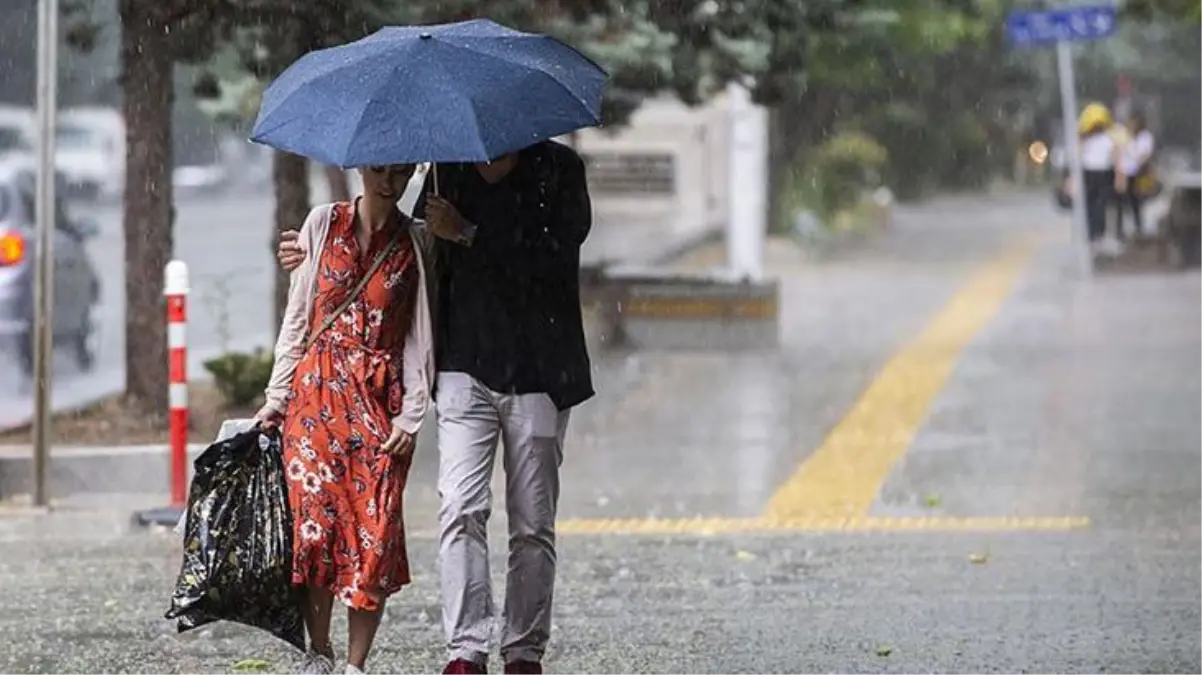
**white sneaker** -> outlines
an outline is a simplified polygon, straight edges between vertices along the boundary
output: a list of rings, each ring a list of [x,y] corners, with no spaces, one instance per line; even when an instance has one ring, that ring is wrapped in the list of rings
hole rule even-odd
[[[302,675],[332,675],[334,672],[334,662],[331,657],[311,651],[306,653],[304,660],[296,672]]]
[[[352,664],[348,663],[346,666],[345,675],[364,675],[364,671],[361,670]]]
[[[1098,248],[1100,253],[1113,257],[1117,257],[1121,256],[1125,249],[1124,245],[1117,238],[1108,235],[1098,242]]]

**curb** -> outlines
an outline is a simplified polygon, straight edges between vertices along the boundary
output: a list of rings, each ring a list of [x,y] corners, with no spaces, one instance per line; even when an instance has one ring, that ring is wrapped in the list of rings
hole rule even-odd
[[[109,454],[119,456],[141,456],[168,452],[168,443],[137,444],[116,446],[90,445],[76,445],[57,447],[53,448],[52,459],[70,459],[91,457],[97,454],[98,448]],[[0,445],[0,462],[19,460],[23,461],[29,459],[32,455],[32,444],[11,444],[9,445]],[[198,443],[189,443],[187,447],[189,453],[200,452],[206,445]]]
[[[681,258],[698,249],[720,241],[724,232],[724,226],[711,226],[701,229],[696,233],[683,237],[664,251],[652,257],[649,261],[651,265],[667,265],[675,262]]]
[[[618,306],[611,294],[602,289],[602,281],[610,270],[630,265],[641,269],[670,266],[691,253],[720,240],[725,226],[712,225],[677,238],[657,253],[637,262],[612,259],[595,261],[582,266],[581,287],[582,313],[587,346],[590,354],[599,354],[603,351],[623,346],[623,339],[619,325]]]
[[[48,465],[49,492],[55,499],[81,493],[125,493],[142,490],[149,486],[166,486],[170,467],[169,453],[165,443],[161,445],[113,446],[77,446],[53,450]],[[27,446],[7,446],[0,449],[0,499],[30,493],[33,486],[33,470],[32,449]],[[190,444],[188,448],[189,470],[192,462],[207,445]]]
[[[168,443],[158,444],[86,446],[76,445],[53,448],[48,464],[48,485],[50,497],[57,501],[82,495],[161,494],[166,498],[171,465]],[[30,494],[33,488],[33,459],[31,445],[0,445],[0,506],[7,499]],[[416,453],[426,459],[420,461],[436,461],[436,425],[429,419],[418,436]],[[193,462],[211,443],[194,443],[187,445],[188,482],[191,482]],[[162,505],[152,501],[142,507],[154,507]]]

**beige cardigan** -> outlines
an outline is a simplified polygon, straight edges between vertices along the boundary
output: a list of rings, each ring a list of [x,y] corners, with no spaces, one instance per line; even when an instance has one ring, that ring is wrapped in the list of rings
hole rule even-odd
[[[304,261],[291,274],[286,309],[274,352],[275,358],[271,376],[265,395],[267,406],[280,413],[286,412],[288,398],[297,364],[302,358],[311,320],[313,301],[316,293],[317,271],[329,229],[332,203],[313,208],[299,231],[298,243],[307,254]],[[394,426],[410,434],[417,434],[429,408],[434,374],[433,337],[427,278],[426,249],[428,244],[418,227],[410,227],[410,233],[417,254],[419,285],[410,329],[404,343],[402,358],[403,384],[404,393],[401,413],[391,421]]]

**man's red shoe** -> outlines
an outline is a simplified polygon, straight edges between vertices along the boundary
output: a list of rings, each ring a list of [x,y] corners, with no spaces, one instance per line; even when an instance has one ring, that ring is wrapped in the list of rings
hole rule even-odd
[[[520,660],[511,662],[506,664],[504,670],[505,674],[526,675],[541,675],[543,672],[541,663],[532,661],[524,661]]]
[[[445,675],[487,675],[487,670],[486,666],[464,659],[454,659],[447,664],[442,672]]]

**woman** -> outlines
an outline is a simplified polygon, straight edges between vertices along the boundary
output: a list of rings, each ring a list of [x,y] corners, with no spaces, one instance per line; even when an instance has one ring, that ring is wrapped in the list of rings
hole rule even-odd
[[[1124,238],[1124,211],[1129,208],[1132,213],[1136,238],[1143,234],[1142,206],[1145,199],[1154,196],[1155,188],[1155,179],[1151,170],[1151,161],[1155,147],[1154,135],[1147,128],[1143,115],[1134,112],[1129,118],[1127,125],[1131,137],[1122,149],[1118,187],[1120,193],[1117,217],[1117,232],[1120,239]]]
[[[298,238],[310,253],[291,276],[288,302],[275,353],[276,357],[264,407],[256,416],[265,428],[281,427],[294,526],[293,583],[303,587],[304,615],[310,646],[301,672],[332,673],[335,659],[329,633],[334,597],[348,607],[347,673],[362,672],[387,598],[410,581],[402,515],[402,498],[417,433],[426,413],[433,374],[432,334],[426,291],[426,271],[411,220],[395,208],[414,171],[412,164],[362,169],[363,194],[355,200],[316,207],[303,224]]]
[[[1115,168],[1117,156],[1117,145],[1111,133],[1112,122],[1109,110],[1101,103],[1091,103],[1085,107],[1078,121],[1078,129],[1080,136],[1080,159],[1083,173],[1085,208],[1090,243],[1097,246],[1106,234],[1107,212],[1113,200],[1116,178]]]

